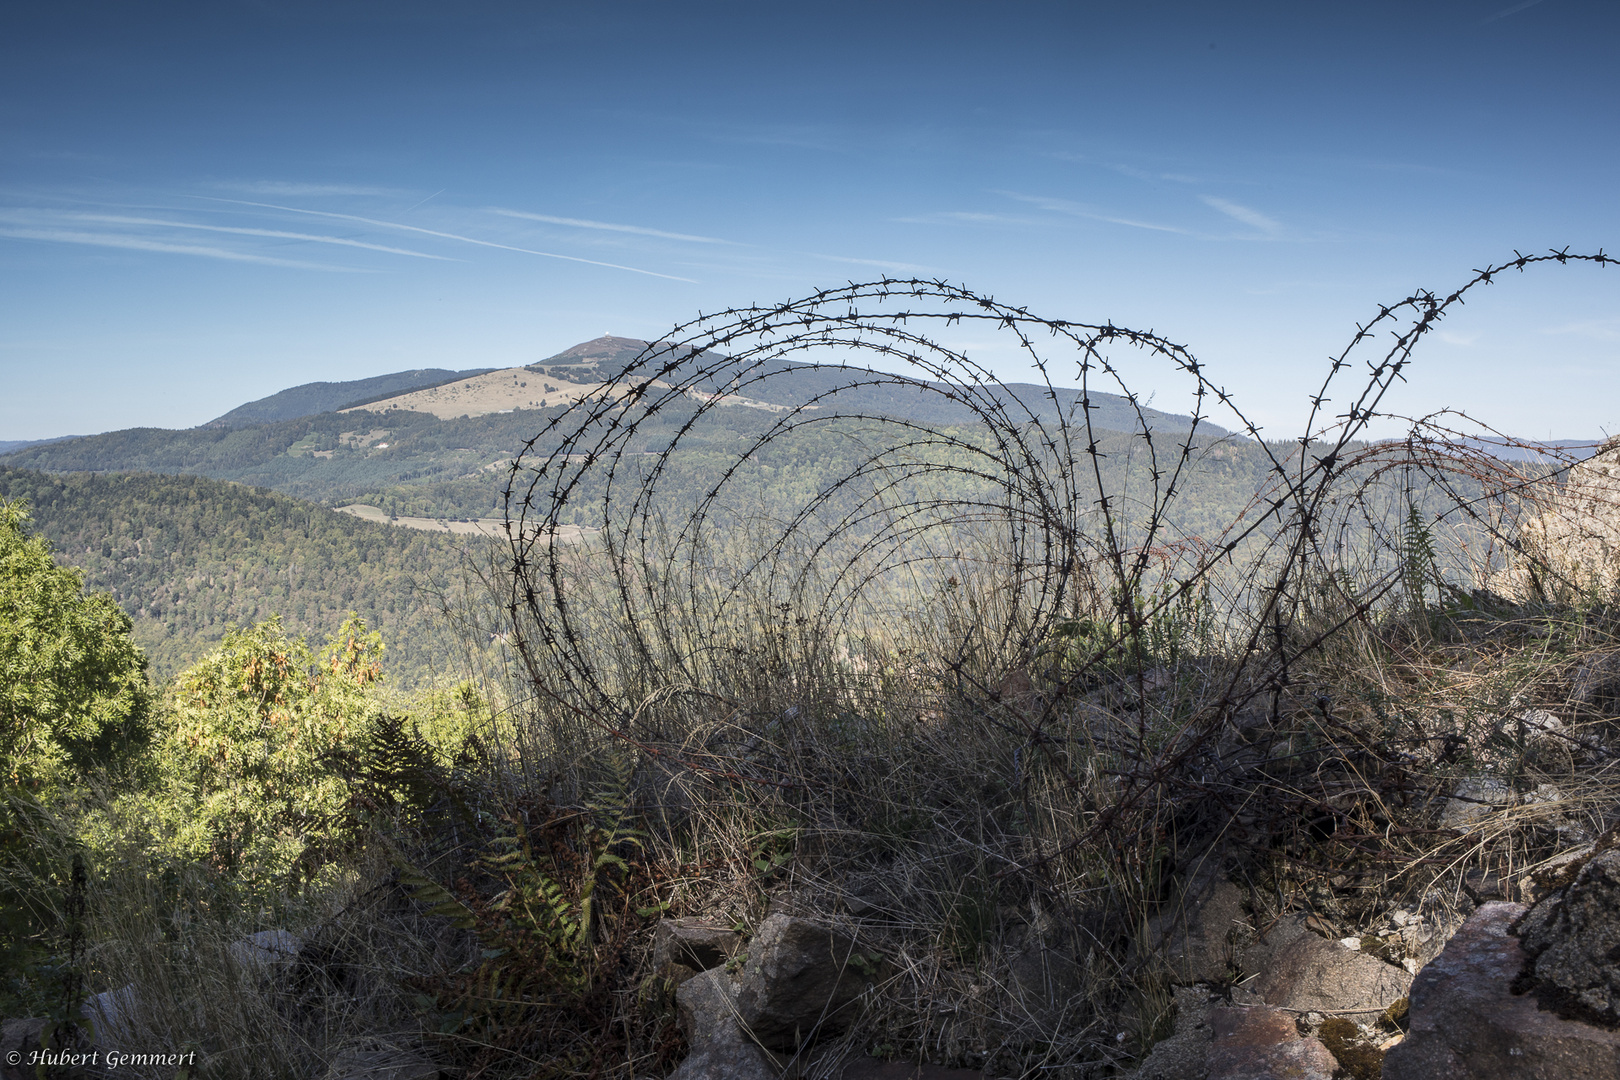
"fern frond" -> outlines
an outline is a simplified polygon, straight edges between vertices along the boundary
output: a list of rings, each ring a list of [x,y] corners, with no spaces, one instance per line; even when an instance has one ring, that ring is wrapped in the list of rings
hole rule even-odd
[[[477,927],[477,916],[445,887],[402,859],[396,858],[395,863],[399,873],[400,882],[411,890],[411,898],[426,905],[428,913],[445,918],[461,929],[472,930]]]

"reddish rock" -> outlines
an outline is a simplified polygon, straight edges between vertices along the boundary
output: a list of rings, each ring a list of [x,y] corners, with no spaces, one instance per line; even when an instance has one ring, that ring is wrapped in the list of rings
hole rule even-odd
[[[1605,851],[1588,860],[1574,881],[1536,904],[1516,930],[1522,947],[1533,960],[1538,1001],[1561,1003],[1578,1017],[1613,1026],[1620,1018],[1620,848]]]
[[[1383,1080],[1613,1080],[1620,1075],[1620,1034],[1542,1011],[1533,995],[1514,995],[1512,985],[1525,966],[1525,955],[1508,929],[1526,910],[1519,904],[1495,902],[1482,905],[1455,934],[1440,954],[1420,971],[1410,993],[1410,1034],[1384,1056]]]
[[[1299,1035],[1293,1015],[1283,1010],[1264,1006],[1215,1008],[1209,1016],[1214,1035],[1207,1058],[1209,1080],[1331,1080],[1338,1062],[1319,1040]]]
[[[1308,931],[1301,918],[1291,917],[1281,920],[1266,937],[1243,953],[1243,969],[1260,973],[1233,996],[1235,1000],[1246,997],[1251,1002],[1284,1007],[1301,1012],[1377,1012],[1406,996],[1413,977],[1406,971]]]

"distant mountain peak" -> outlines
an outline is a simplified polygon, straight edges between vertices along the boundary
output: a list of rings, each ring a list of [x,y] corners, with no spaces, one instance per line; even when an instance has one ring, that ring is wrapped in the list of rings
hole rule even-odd
[[[647,348],[648,342],[642,340],[605,334],[599,337],[575,345],[538,363],[542,364],[575,364],[626,363]]]

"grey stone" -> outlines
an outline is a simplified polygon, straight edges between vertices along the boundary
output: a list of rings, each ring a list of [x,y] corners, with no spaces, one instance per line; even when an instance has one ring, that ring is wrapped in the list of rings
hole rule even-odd
[[[1242,969],[1259,973],[1234,994],[1234,1000],[1279,1006],[1294,1010],[1330,1013],[1380,1011],[1406,995],[1413,979],[1410,972],[1311,933],[1299,915],[1281,919],[1264,938],[1243,952]]]
[[[1620,581],[1620,441],[1611,440],[1599,453],[1573,466],[1545,512],[1525,521],[1520,528],[1519,545],[1522,555],[1510,569],[1517,571],[1516,598],[1568,602],[1587,592],[1611,593]]]
[[[761,1045],[771,1049],[793,1050],[814,1035],[841,1031],[854,1019],[856,1000],[867,985],[866,973],[875,961],[859,951],[855,938],[822,922],[777,913],[766,918],[747,947],[747,959],[737,980],[736,1011],[744,1027]]]
[[[714,968],[688,980],[677,989],[677,1019],[691,1049],[688,1057],[671,1075],[670,1080],[774,1080],[782,1074],[782,1063],[747,1034],[737,1017],[736,987],[723,969]]]
[[[1482,905],[1461,927],[1438,956],[1421,970],[1410,991],[1410,1034],[1384,1056],[1383,1080],[1613,1080],[1620,1075],[1620,1033],[1565,1019],[1539,1008],[1534,995],[1514,995],[1511,986],[1525,965],[1525,954],[1508,930],[1526,911],[1520,904],[1493,902]]]
[[[1620,849],[1610,849],[1592,857],[1581,869],[1573,882],[1543,898],[1528,914],[1519,928],[1520,945],[1533,960],[1532,973],[1539,983],[1538,995],[1574,1006],[1591,1017],[1610,1024],[1620,1022]]]
[[[672,965],[683,965],[697,971],[704,971],[720,965],[737,952],[742,936],[729,927],[701,917],[681,917],[662,920],[655,930],[652,959],[656,970],[662,970]]]
[[[1514,792],[1505,782],[1493,777],[1482,776],[1465,778],[1459,782],[1450,798],[1443,804],[1438,822],[1438,828],[1467,830],[1476,825],[1495,808],[1510,805],[1515,801]]]
[[[1234,938],[1248,929],[1242,906],[1243,892],[1212,868],[1186,881],[1178,896],[1148,922],[1141,946],[1149,963],[1167,968],[1172,979],[1181,983],[1222,982],[1230,977],[1234,963]]]
[[[1211,1005],[1207,989],[1200,986],[1182,986],[1175,989],[1176,1016],[1173,1034],[1155,1045],[1130,1076],[1130,1080],[1204,1080],[1209,1070],[1208,1059],[1213,1031],[1210,1025]]]
[[[1216,1008],[1210,1012],[1210,1023],[1213,1034],[1208,1056],[1207,1080],[1331,1080],[1339,1064],[1322,1043],[1315,1038],[1301,1035],[1291,1014],[1282,1010],[1260,1006]]]
[[[130,983],[118,989],[99,993],[88,999],[83,1010],[83,1016],[91,1022],[98,1045],[111,1049],[126,1049],[134,1034],[134,1022],[138,1007],[134,984]]]

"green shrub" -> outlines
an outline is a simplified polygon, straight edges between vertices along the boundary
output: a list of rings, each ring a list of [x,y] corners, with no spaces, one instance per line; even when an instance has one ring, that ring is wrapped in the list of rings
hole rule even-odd
[[[278,618],[229,633],[219,648],[177,678],[167,697],[160,754],[161,782],[151,790],[121,800],[122,818],[136,811],[155,826],[157,852],[172,857],[201,860],[226,873],[261,883],[311,874],[343,836],[348,789],[334,759],[364,741],[375,706],[369,689],[381,679],[382,640],[353,615],[317,657],[302,639],[288,637]]]

